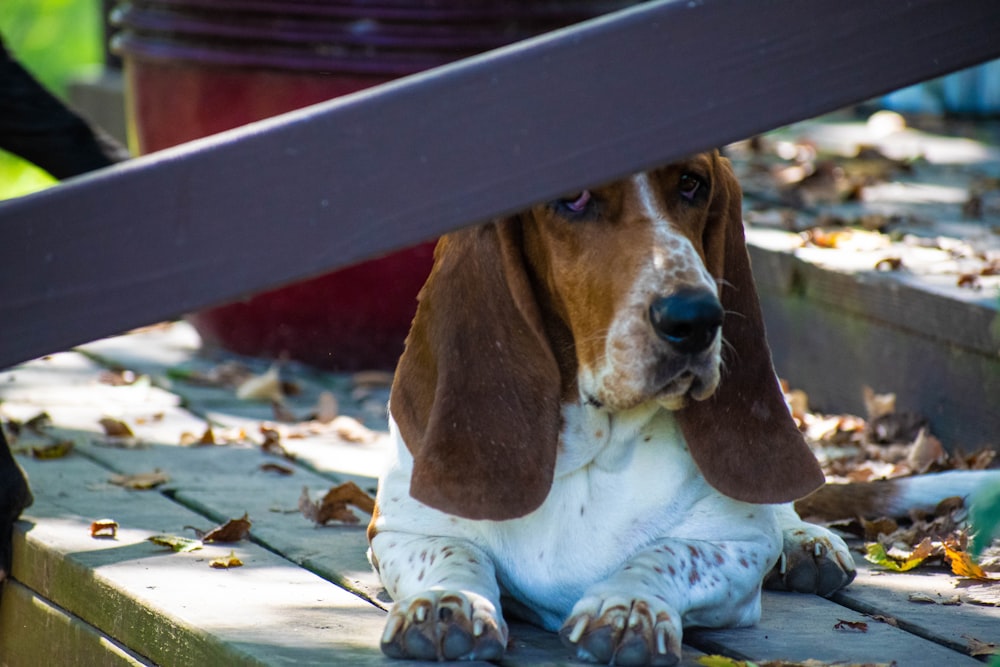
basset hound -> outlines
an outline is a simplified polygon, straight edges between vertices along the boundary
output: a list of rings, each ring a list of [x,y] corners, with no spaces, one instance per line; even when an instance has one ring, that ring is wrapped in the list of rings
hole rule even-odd
[[[390,430],[396,454],[381,482],[369,533],[371,561],[395,602],[381,641],[388,656],[433,660],[501,658],[509,635],[500,608],[556,632],[577,658],[607,664],[675,664],[680,658],[683,626],[745,626],[759,619],[762,581],[778,560],[783,564],[771,579],[776,587],[829,594],[854,579],[853,560],[842,540],[823,528],[802,522],[788,503],[820,487],[824,475],[790,417],[772,366],[744,239],[739,186],[726,159],[712,152],[534,207],[527,212],[447,235],[439,242],[390,395]]]

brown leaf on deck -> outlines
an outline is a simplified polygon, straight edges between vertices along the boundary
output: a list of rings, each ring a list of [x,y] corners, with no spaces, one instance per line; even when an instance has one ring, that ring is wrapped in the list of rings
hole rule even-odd
[[[317,502],[312,501],[307,487],[304,487],[299,502],[300,512],[308,519],[320,525],[333,521],[355,524],[359,522],[358,518],[347,506],[353,506],[369,515],[374,512],[375,500],[353,482],[346,482],[329,490],[321,501]]]
[[[125,438],[136,437],[129,426],[120,420],[108,417],[103,417],[99,422],[107,436],[118,438]]]
[[[894,627],[898,627],[899,623],[897,619],[893,617],[889,616],[881,615],[873,615],[869,616],[874,620]]]
[[[840,619],[838,621],[833,627],[836,630],[855,632],[867,633],[868,629],[868,623],[861,621],[851,621]]]
[[[168,482],[170,479],[169,475],[159,470],[149,472],[126,475],[115,474],[109,478],[109,483],[129,489],[136,490],[149,490]]]
[[[294,474],[294,469],[277,463],[268,462],[260,465],[259,469],[264,472],[273,472],[284,476],[288,476]]]
[[[344,440],[352,443],[363,444],[369,444],[373,442],[377,439],[377,434],[363,425],[363,424],[354,418],[342,415],[334,419],[331,423],[331,425],[337,435]]]
[[[93,538],[104,538],[115,539],[117,536],[117,532],[119,525],[114,519],[100,519],[92,522],[90,528],[90,533]]]
[[[997,655],[1000,654],[1000,647],[995,643],[985,642],[968,635],[962,635],[962,638],[968,641],[969,654],[973,656]]]
[[[930,471],[932,466],[944,464],[948,460],[948,455],[940,441],[929,433],[928,429],[925,427],[920,429],[907,458],[908,465],[917,473],[924,473]]]
[[[248,518],[248,514],[245,513],[242,518],[236,519],[231,519],[225,523],[212,529],[199,538],[204,542],[238,542],[247,538],[251,529],[252,523]]]
[[[282,457],[291,461],[295,460],[295,455],[287,451],[281,443],[281,436],[278,430],[269,426],[262,424],[260,427],[260,432],[264,439],[261,445],[262,451],[269,454]]]
[[[107,384],[111,386],[127,386],[135,383],[138,377],[133,371],[126,369],[114,369],[101,371],[98,376],[98,382],[102,384]]]
[[[872,420],[895,412],[896,397],[895,393],[876,394],[874,390],[868,386],[863,386],[863,397],[868,420]]]
[[[867,542],[874,542],[882,535],[890,535],[899,529],[898,523],[893,519],[885,517],[869,521],[861,517],[860,522],[864,532],[864,540]]]
[[[200,445],[216,445],[216,440],[215,435],[213,429],[211,425],[206,425],[206,429],[198,440],[193,444]]]

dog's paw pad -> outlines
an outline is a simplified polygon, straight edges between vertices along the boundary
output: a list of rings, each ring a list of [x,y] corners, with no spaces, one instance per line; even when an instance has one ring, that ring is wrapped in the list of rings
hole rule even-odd
[[[397,602],[390,612],[381,641],[381,649],[388,657],[424,660],[497,660],[504,654],[507,638],[507,627],[493,603],[481,596],[471,592],[451,591],[429,591]]]
[[[809,524],[785,531],[783,551],[777,563],[764,580],[765,587],[772,590],[812,593],[828,596],[852,582],[856,575],[854,562],[847,546],[841,538],[825,528]]]
[[[677,665],[681,654],[681,635],[680,616],[663,605],[652,606],[644,600],[594,598],[581,599],[560,632],[560,638],[566,646],[572,649],[578,659],[609,665]]]

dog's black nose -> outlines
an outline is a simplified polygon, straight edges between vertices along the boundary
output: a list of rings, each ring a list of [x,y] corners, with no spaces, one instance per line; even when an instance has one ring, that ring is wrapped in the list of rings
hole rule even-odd
[[[651,304],[649,310],[649,317],[656,334],[662,339],[670,344],[679,352],[685,354],[693,354],[703,351],[711,345],[723,321],[723,310],[716,296],[708,290],[692,289],[683,289],[669,296],[655,299]]]

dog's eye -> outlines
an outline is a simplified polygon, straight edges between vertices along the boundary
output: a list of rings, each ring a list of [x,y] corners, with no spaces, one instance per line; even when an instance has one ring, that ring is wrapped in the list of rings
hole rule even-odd
[[[555,203],[560,210],[571,215],[575,215],[583,213],[587,210],[588,206],[592,200],[592,196],[589,190],[583,190],[568,197],[558,199]]]
[[[689,173],[683,173],[680,178],[678,187],[680,195],[685,199],[689,201],[694,201],[702,189],[704,184],[701,178]]]

